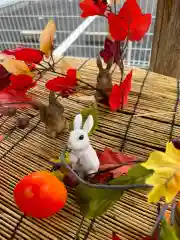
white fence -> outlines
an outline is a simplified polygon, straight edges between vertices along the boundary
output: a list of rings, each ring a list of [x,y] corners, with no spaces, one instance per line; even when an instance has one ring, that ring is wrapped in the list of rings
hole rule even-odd
[[[86,21],[80,17],[79,0],[4,0],[0,4],[0,49],[9,48],[13,48],[19,45],[34,47],[39,47],[39,34],[51,17],[56,21],[57,29],[55,44],[57,51],[63,52],[67,55],[82,57],[96,57],[98,53],[103,47],[103,42],[107,33],[106,19],[99,17],[91,18]],[[126,59],[128,65],[133,65],[147,67],[150,59],[153,36],[157,0],[138,0],[139,3],[144,12],[152,13],[153,17],[153,21],[149,31],[142,41],[138,42],[134,42],[128,46],[128,53]],[[125,1],[120,0],[121,4]],[[64,45],[61,45],[62,41]]]

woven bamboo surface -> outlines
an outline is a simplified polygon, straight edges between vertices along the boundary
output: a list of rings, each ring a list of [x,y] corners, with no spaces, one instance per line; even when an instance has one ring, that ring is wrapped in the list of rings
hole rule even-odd
[[[129,97],[129,102],[124,113],[116,113],[108,112],[103,108],[99,108],[99,128],[91,138],[92,144],[95,148],[100,150],[105,147],[109,147],[117,150],[121,150],[131,155],[135,155],[140,159],[146,159],[149,153],[155,149],[164,150],[165,144],[171,137],[179,134],[180,127],[179,108],[178,104],[179,94],[179,84],[178,80],[142,70],[138,69],[134,69],[132,90]],[[13,189],[16,183],[25,175],[31,172],[46,169],[50,169],[48,162],[50,158],[57,156],[59,152],[63,149],[67,140],[68,134],[62,134],[56,139],[51,139],[44,130],[44,125],[39,120],[38,112],[31,109],[18,111],[18,116],[28,115],[31,119],[30,124],[25,130],[15,129],[9,138],[0,144],[0,239],[2,240],[9,239],[22,215],[17,208],[13,200]],[[156,218],[156,206],[147,203],[146,191],[137,191],[127,191],[118,203],[103,216],[96,219],[93,228],[89,234],[88,239],[111,240],[112,230],[122,235],[122,240],[128,239],[129,240],[139,239],[151,231]],[[21,239],[34,240],[38,239],[55,240],[65,239],[69,240],[74,238],[82,218],[78,207],[75,202],[75,198],[72,190],[69,190],[69,197],[65,208],[55,215],[47,219],[41,220],[33,219],[29,217],[23,218],[21,223],[13,239]],[[66,58],[71,65],[79,69],[83,80],[91,84],[95,85],[96,75],[98,70],[94,60],[90,59],[84,59]],[[72,119],[76,113],[88,105],[88,103],[77,99],[77,96],[72,95],[67,99],[59,100],[65,105],[65,114],[68,119]],[[48,92],[44,87],[44,82],[51,76],[47,75],[32,92],[38,98],[47,103]],[[9,118],[1,128],[2,133],[7,131],[13,127],[15,118]],[[85,219],[82,228],[80,236],[81,240],[87,234],[91,221]],[[150,111],[168,111],[165,115],[153,114],[142,117],[138,117],[133,114],[147,113]],[[114,71],[113,77],[114,82],[119,82],[119,71]],[[93,91],[89,90],[82,90],[81,94],[92,95]],[[0,124],[5,121],[5,117],[0,118]]]

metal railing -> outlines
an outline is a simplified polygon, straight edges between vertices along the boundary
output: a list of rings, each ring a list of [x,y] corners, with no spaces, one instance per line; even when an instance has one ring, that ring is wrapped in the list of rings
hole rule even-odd
[[[5,0],[1,0],[0,7],[0,49],[9,48],[14,48],[20,45],[38,48],[39,46],[39,36],[40,32],[45,26],[49,19],[53,18],[56,22],[57,28],[55,43],[56,53],[73,56],[84,57],[96,57],[98,53],[103,47],[103,42],[107,33],[107,23],[105,19],[101,17],[92,17],[85,19],[80,18],[79,0]],[[138,0],[139,3],[144,12],[152,13],[153,17],[153,20],[149,31],[142,41],[138,42],[129,43],[126,58],[126,64],[131,65],[146,67],[149,65],[154,29],[157,0]],[[124,1],[120,0],[122,5]]]

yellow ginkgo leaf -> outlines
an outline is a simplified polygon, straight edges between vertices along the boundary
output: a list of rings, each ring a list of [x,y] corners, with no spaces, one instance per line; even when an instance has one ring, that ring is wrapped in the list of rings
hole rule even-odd
[[[43,31],[41,32],[40,37],[40,49],[45,55],[47,57],[51,56],[52,51],[53,49],[53,45],[54,37],[56,30],[56,26],[54,21],[52,20],[50,20]]]
[[[164,197],[166,202],[169,203],[171,202],[180,190],[180,150],[176,149],[173,144],[172,142],[168,142],[166,146],[166,150],[164,154],[164,152],[156,151],[151,153],[149,158],[147,162],[140,164],[147,169],[151,169],[155,171],[154,172],[148,179],[147,177],[146,184],[148,184],[153,185],[153,189],[150,192],[148,196],[148,200],[149,202],[153,202],[155,203],[159,201],[161,197]]]
[[[27,75],[32,76],[32,72],[31,74],[29,67],[28,67],[25,62],[7,57],[7,59],[6,57],[2,63],[1,63],[8,72],[13,74],[16,75]]]

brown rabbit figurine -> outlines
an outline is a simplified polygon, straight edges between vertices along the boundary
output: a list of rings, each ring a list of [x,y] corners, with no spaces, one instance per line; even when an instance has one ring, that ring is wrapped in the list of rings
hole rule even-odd
[[[97,81],[96,88],[103,90],[108,96],[112,89],[112,78],[110,73],[109,72],[113,64],[114,58],[111,58],[107,63],[107,64],[106,68],[103,68],[102,62],[99,56],[97,58],[97,65],[99,69],[99,73],[97,77]],[[104,97],[101,92],[97,90],[95,94],[96,101],[100,101],[104,99]]]
[[[41,121],[45,124],[48,134],[53,138],[55,138],[59,133],[63,132],[68,131],[69,127],[69,125],[63,114],[64,113],[64,109],[63,105],[58,102],[55,97],[55,93],[51,91],[49,95],[49,106],[47,106],[41,103],[42,102],[35,101],[33,102],[33,106],[38,109],[39,109],[40,113],[40,117]]]

